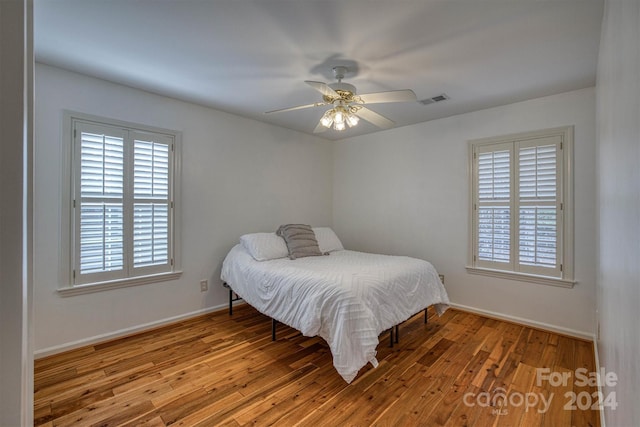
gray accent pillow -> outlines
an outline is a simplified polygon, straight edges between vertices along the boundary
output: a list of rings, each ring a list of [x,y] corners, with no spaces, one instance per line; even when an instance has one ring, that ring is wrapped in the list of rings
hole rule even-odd
[[[293,260],[297,258],[313,256],[319,256],[323,255],[319,248],[315,235],[312,229],[309,225],[301,224],[286,224],[279,227],[276,234],[284,239],[289,253],[289,258]]]

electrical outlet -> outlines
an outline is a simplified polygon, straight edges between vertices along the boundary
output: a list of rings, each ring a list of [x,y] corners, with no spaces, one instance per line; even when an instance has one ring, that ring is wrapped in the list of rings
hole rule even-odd
[[[200,288],[201,292],[204,292],[208,290],[208,280],[201,280],[200,283]]]

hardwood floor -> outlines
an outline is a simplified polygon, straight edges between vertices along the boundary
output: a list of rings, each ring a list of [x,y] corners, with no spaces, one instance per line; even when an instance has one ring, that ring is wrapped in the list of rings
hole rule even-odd
[[[599,426],[598,410],[566,410],[571,393],[596,392],[595,388],[579,387],[574,382],[576,368],[594,369],[593,343],[451,309],[439,318],[430,308],[428,324],[424,325],[422,312],[400,326],[400,343],[388,348],[388,332],[380,336],[377,368],[365,367],[351,385],[347,385],[333,368],[331,354],[323,339],[303,337],[299,332],[282,325],[278,325],[278,341],[271,342],[270,320],[245,304],[235,307],[233,317],[222,311],[132,336],[40,359],[35,362],[35,425],[52,426],[217,426],[268,425],[343,426],[347,425],[410,426]],[[547,368],[555,380],[564,372],[570,378],[563,384],[538,379],[536,368]]]

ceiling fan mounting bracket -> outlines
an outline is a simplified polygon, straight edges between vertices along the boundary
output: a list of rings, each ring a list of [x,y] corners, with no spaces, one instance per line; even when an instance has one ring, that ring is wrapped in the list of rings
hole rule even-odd
[[[332,68],[335,77],[338,81],[339,84],[343,78],[344,80],[345,74],[350,71],[349,70],[346,66],[336,66]]]

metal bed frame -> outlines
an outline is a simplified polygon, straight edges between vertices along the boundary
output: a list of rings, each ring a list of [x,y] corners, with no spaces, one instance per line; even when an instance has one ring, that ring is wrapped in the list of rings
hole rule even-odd
[[[236,293],[235,293],[228,283],[224,282],[223,281],[222,285],[229,290],[229,315],[232,316],[233,314],[233,303],[243,299]],[[392,349],[395,343],[399,343],[399,324],[389,329],[390,335],[390,346]],[[272,341],[276,341],[276,328],[278,321],[272,318]],[[427,324],[428,318],[427,307],[424,310],[424,323]]]

